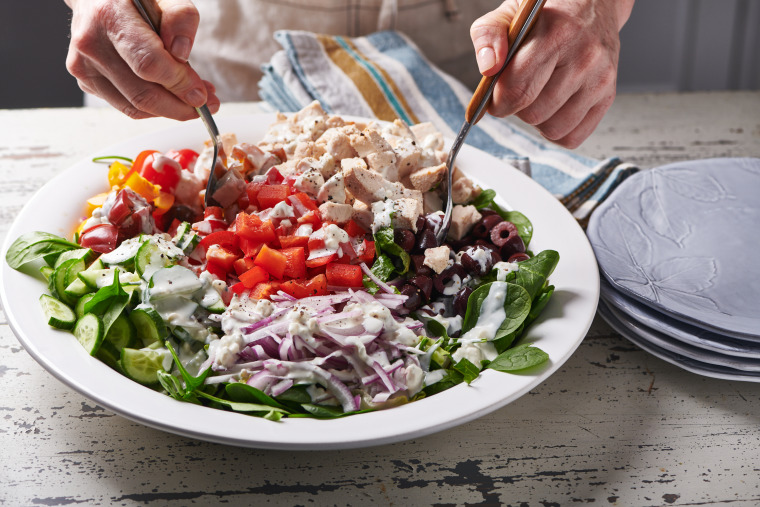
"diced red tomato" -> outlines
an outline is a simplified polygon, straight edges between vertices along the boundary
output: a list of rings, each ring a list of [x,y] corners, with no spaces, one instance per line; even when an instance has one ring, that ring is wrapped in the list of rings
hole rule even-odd
[[[230,286],[230,290],[234,293],[239,295],[248,290],[242,282],[238,282]]]
[[[216,231],[206,236],[200,241],[200,245],[204,248],[208,249],[212,245],[219,245],[231,251],[237,251],[239,248],[239,238],[233,231],[226,230],[222,231]]]
[[[264,209],[271,208],[281,202],[287,200],[289,193],[289,189],[287,185],[281,185],[278,184],[274,185],[266,185],[261,188],[257,194],[257,198],[260,208]]]
[[[108,253],[115,249],[117,245],[118,231],[117,227],[111,224],[100,224],[89,228],[82,232],[79,238],[80,245],[85,248],[90,248],[95,251],[101,253]]]
[[[219,220],[224,220],[224,211],[221,207],[215,206],[207,206],[204,211],[204,220],[210,217],[215,218]]]
[[[363,245],[363,252],[357,259],[358,262],[363,262],[368,265],[371,265],[374,259],[376,254],[375,247],[375,242],[365,239]]]
[[[152,213],[152,214],[156,227],[161,231],[166,231],[167,226],[169,218],[167,214],[160,212],[157,210]]]
[[[362,287],[363,274],[361,268],[357,265],[341,264],[333,263],[326,266],[326,274],[327,284],[332,285],[346,287]]]
[[[193,150],[189,149],[182,149],[180,150],[171,150],[166,153],[166,156],[178,162],[182,169],[190,169],[191,164],[194,164],[199,156],[199,154]]]
[[[281,279],[286,268],[287,262],[287,258],[280,252],[271,248],[264,244],[254,261],[256,265],[262,267],[274,277]]]
[[[317,230],[322,227],[322,222],[318,212],[316,211],[311,211],[297,219],[297,224],[304,224],[308,223],[313,225],[313,230]]]
[[[236,274],[239,275],[249,270],[255,266],[253,259],[245,257],[236,260],[233,264],[233,268]]]
[[[145,179],[154,184],[160,186],[163,191],[168,192],[173,192],[179,182],[182,169],[179,163],[173,159],[162,155],[158,152],[148,155],[144,161],[140,173]]]
[[[236,232],[240,237],[264,243],[268,243],[274,241],[276,237],[273,225],[271,221],[262,221],[257,215],[240,212],[236,218],[235,227]]]
[[[266,184],[259,182],[249,182],[246,187],[246,193],[248,197],[250,203],[259,206],[258,199],[258,194],[261,189]]]
[[[171,223],[166,231],[170,236],[174,237],[180,224],[183,222],[178,219],[174,217]],[[165,213],[164,217],[168,216]]]
[[[284,182],[284,177],[275,167],[271,167],[271,168],[267,170],[266,174],[267,180],[268,185],[275,185],[280,184]]]
[[[246,288],[252,289],[253,288],[260,283],[264,282],[268,282],[270,277],[268,272],[259,266],[255,266],[244,273],[239,275],[240,281],[244,284]]]
[[[332,254],[312,259],[305,260],[305,265],[309,268],[316,268],[324,266],[332,262],[337,258],[337,254]]]
[[[306,285],[308,281],[302,280],[290,280],[280,284],[280,290],[296,298],[300,299],[306,297],[310,295]]]
[[[309,296],[318,296],[327,294],[327,280],[325,274],[320,274],[315,276],[308,282],[306,286]]]
[[[309,240],[309,236],[280,236],[279,239],[280,244],[283,249],[287,248],[298,247],[307,247]]]
[[[218,244],[211,244],[206,251],[206,258],[209,263],[214,263],[218,265],[228,272],[232,269],[234,263],[239,257],[236,253]]]
[[[286,266],[282,276],[293,278],[302,278],[306,276],[305,251],[306,250],[302,247],[283,248],[280,252],[286,257]]]
[[[288,197],[288,199],[293,206],[298,216],[306,214],[310,211],[314,211],[318,210],[316,203],[306,194],[302,192],[298,192]]]
[[[280,288],[280,282],[262,282],[257,285],[251,292],[250,297],[253,299],[269,299],[270,296],[277,293]]]
[[[242,250],[244,257],[252,259],[256,257],[264,244],[264,243],[254,240],[250,240],[246,238],[240,237],[239,242],[240,249]]]
[[[132,201],[128,193],[121,189],[116,195],[112,206],[107,215],[108,220],[113,224],[118,226],[123,223],[132,212]]]
[[[210,273],[215,276],[221,280],[226,280],[227,275],[227,271],[225,267],[213,261],[208,261],[206,265],[206,271]]]
[[[344,229],[350,237],[361,237],[367,234],[367,231],[363,228],[357,223],[353,220],[349,220]]]
[[[138,156],[134,160],[132,164],[131,172],[136,172],[141,173],[144,166],[148,157],[155,153],[160,153],[156,150],[144,150],[138,154]]]

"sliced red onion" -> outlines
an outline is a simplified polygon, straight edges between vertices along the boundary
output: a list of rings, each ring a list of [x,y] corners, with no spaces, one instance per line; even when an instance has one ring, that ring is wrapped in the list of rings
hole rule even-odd
[[[271,395],[275,397],[279,396],[285,392],[293,386],[293,381],[289,379],[285,379],[271,386]]]

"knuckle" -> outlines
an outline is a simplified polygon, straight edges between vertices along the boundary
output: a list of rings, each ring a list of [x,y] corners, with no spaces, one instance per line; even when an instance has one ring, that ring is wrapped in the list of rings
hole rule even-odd
[[[142,119],[150,117],[150,115],[142,111],[130,104],[127,104],[120,107],[119,110],[124,114],[132,119]]]
[[[148,112],[153,111],[160,100],[160,98],[156,92],[152,87],[147,87],[142,89],[130,97],[129,100],[130,105],[142,112]]]
[[[530,125],[538,125],[543,123],[548,119],[545,113],[533,104],[530,106],[522,110],[517,116],[526,123]]]
[[[140,48],[134,56],[133,63],[133,70],[136,75],[143,79],[154,82],[161,82],[163,75],[163,70],[160,64],[160,61],[155,51],[153,51],[148,48]]]

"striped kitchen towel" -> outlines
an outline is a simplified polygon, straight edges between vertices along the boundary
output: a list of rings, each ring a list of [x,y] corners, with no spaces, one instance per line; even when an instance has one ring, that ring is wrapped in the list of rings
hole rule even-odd
[[[472,94],[462,83],[437,68],[423,56],[413,42],[399,32],[385,31],[358,38],[323,35],[299,31],[278,31],[274,37],[284,47],[262,69],[265,74],[259,84],[260,97],[277,110],[285,112],[298,110],[315,99],[330,113],[375,118],[390,121],[398,117],[410,124],[430,121],[447,137],[454,138],[463,122],[466,107]],[[583,225],[592,211],[622,180],[638,169],[614,157],[604,160],[589,158],[549,143],[517,127],[508,121],[487,115],[470,132],[466,142],[526,172],[563,202]]]

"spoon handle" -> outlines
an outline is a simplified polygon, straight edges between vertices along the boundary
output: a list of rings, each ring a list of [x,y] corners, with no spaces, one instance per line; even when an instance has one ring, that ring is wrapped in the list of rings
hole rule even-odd
[[[508,40],[509,50],[502,68],[495,74],[491,76],[483,76],[472,97],[466,110],[465,117],[466,121],[471,124],[477,123],[485,113],[490,105],[495,84],[516,51],[532,29],[546,0],[526,0],[520,4],[517,12],[511,22],[508,32]]]

